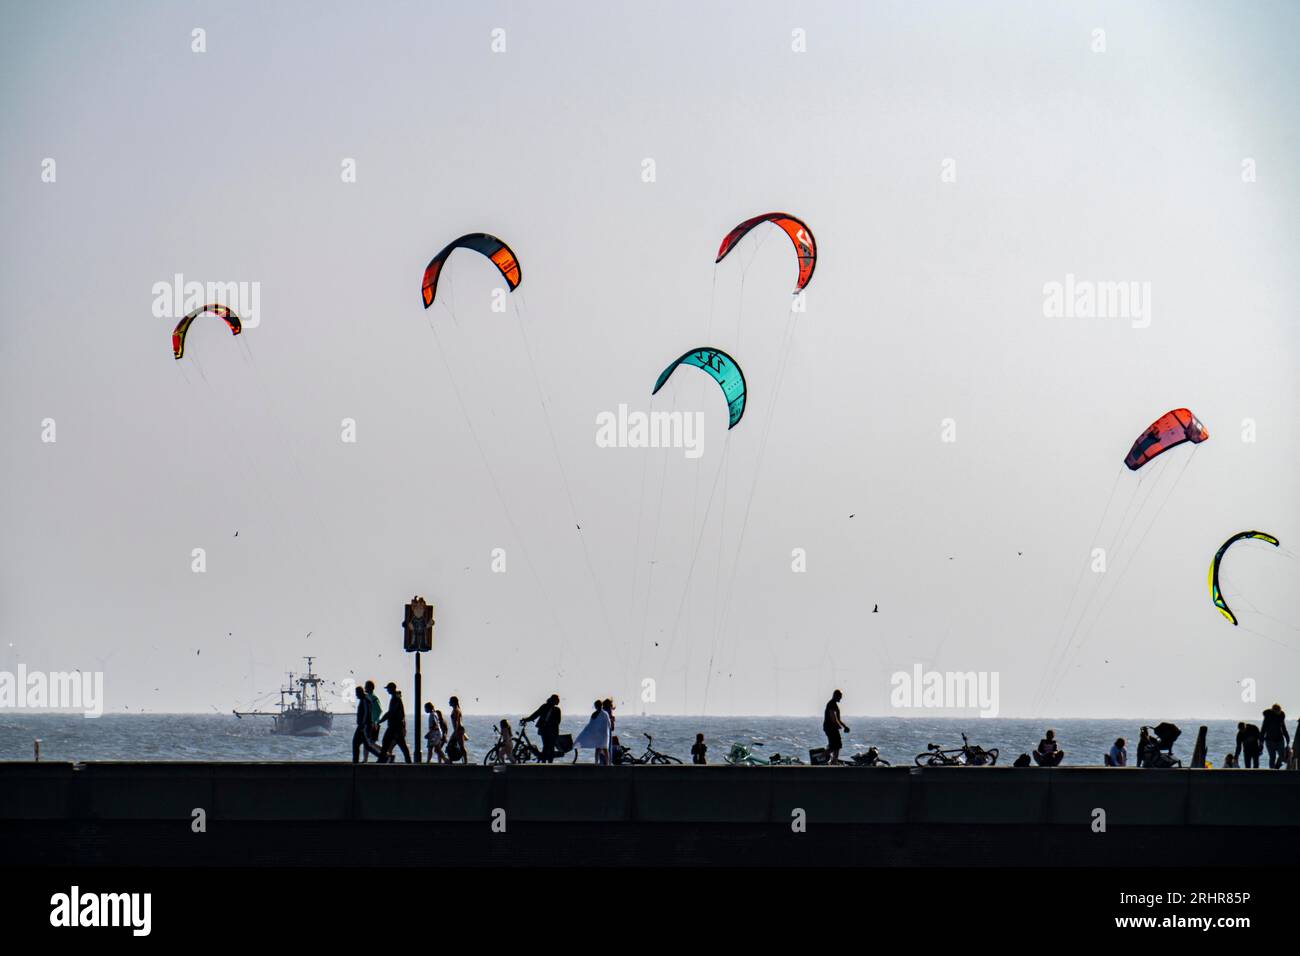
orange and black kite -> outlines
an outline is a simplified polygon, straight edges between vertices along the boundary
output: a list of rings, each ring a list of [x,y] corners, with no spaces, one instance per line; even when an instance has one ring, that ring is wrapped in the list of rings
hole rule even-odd
[[[1179,408],[1166,413],[1154,422],[1138,437],[1125,459],[1125,465],[1134,472],[1165,452],[1185,442],[1200,443],[1209,437],[1208,430],[1188,408]]]
[[[195,319],[201,315],[210,313],[225,320],[231,331],[232,335],[239,335],[242,330],[241,320],[237,314],[227,306],[219,304],[208,304],[195,309],[182,318],[174,330],[172,336],[173,349],[175,359],[179,360],[183,357],[186,336],[191,325]]]
[[[429,263],[425,270],[422,289],[423,303],[426,309],[433,305],[440,273],[447,258],[456,248],[466,248],[488,257],[499,270],[512,291],[518,287],[522,278],[520,265],[512,250],[502,241],[494,236],[484,233],[473,233],[462,236],[445,246]]]
[[[770,222],[782,229],[793,243],[798,257],[798,279],[795,294],[803,290],[812,278],[816,263],[816,243],[811,230],[801,219],[786,213],[775,212],[754,217],[741,223],[731,230],[723,240],[715,262],[721,262],[749,231],[761,223]]]

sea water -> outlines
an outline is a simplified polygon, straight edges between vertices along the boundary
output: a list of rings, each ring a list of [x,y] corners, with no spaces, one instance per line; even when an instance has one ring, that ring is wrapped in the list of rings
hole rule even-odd
[[[33,742],[39,738],[42,761],[166,760],[207,761],[350,761],[354,713],[337,713],[332,735],[313,738],[272,735],[272,719],[206,714],[107,715],[90,719],[77,715],[0,713],[0,761],[33,760]],[[893,766],[914,765],[914,757],[933,741],[945,748],[960,747],[962,731],[978,746],[1000,749],[998,765],[1010,764],[1018,754],[1032,752],[1046,729],[1054,729],[1068,765],[1103,765],[1103,756],[1119,736],[1128,740],[1129,762],[1134,763],[1139,727],[1169,719],[1159,714],[1148,718],[1098,719],[917,718],[845,716],[851,732],[844,735],[844,758],[874,745]],[[743,743],[761,758],[776,753],[809,761],[809,749],[826,745],[819,717],[800,716],[702,717],[619,713],[615,730],[622,743],[638,755],[645,750],[647,733],[653,736],[655,749],[688,761],[696,733],[704,733],[710,763],[719,763],[734,743]],[[1208,726],[1208,753],[1211,764],[1222,767],[1224,755],[1235,748],[1236,720],[1173,719],[1183,732],[1173,752],[1187,764],[1200,726]],[[470,761],[478,764],[495,740],[492,728],[499,716],[466,714]],[[586,710],[565,713],[561,730],[577,736],[589,715]],[[1261,715],[1246,713],[1241,718],[1258,724]],[[518,733],[519,714],[506,715]],[[579,755],[582,763],[593,760],[589,750]],[[413,748],[413,723],[408,726],[408,742]],[[535,729],[530,725],[530,737],[540,746]]]

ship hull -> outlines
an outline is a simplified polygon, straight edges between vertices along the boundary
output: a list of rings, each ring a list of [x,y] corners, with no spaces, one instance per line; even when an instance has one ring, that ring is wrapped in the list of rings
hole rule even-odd
[[[328,736],[332,730],[333,714],[317,711],[311,711],[306,713],[283,715],[275,719],[274,733],[278,735],[305,737]]]

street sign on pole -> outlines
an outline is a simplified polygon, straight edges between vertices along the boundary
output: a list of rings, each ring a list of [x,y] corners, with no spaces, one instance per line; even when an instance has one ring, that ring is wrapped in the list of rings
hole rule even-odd
[[[422,706],[421,702],[422,682],[420,654],[431,650],[434,624],[434,608],[417,595],[405,607],[405,616],[403,624],[404,651],[415,653],[414,704],[414,731],[415,763],[422,763]]]
[[[403,625],[404,635],[404,650],[408,652],[427,652],[431,650],[434,624],[434,607],[427,604],[422,597],[416,596],[405,607],[405,617]]]

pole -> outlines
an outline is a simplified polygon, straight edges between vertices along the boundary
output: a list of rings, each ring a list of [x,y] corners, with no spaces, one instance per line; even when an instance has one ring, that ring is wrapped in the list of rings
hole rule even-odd
[[[421,672],[420,651],[415,651],[414,708],[414,732],[415,764],[421,763],[422,756],[421,719],[422,715],[421,692]]]

